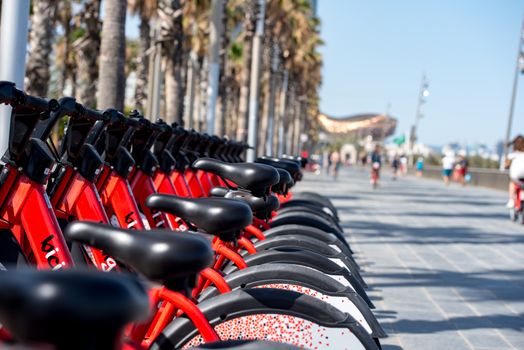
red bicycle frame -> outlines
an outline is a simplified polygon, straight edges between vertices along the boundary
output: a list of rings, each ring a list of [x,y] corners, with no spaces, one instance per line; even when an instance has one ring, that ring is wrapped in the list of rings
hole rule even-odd
[[[203,189],[203,196],[208,196],[211,189],[214,187],[207,172],[200,170],[196,170],[196,176]]]
[[[3,171],[7,173],[7,177],[0,190],[0,217],[3,222],[3,226],[11,230],[28,260],[36,264],[38,268],[56,270],[73,266],[72,259],[46,192],[44,186],[33,181],[10,165],[6,165]]]
[[[150,299],[151,303],[156,309],[149,320],[143,324],[134,326],[130,333],[130,337],[133,341],[141,343],[145,348],[149,348],[152,343],[161,333],[164,329],[180,311],[187,315],[199,331],[205,342],[211,342],[220,340],[218,335],[203,314],[191,300],[181,293],[169,290],[165,287],[150,289]]]
[[[187,169],[186,169],[183,175],[186,180],[186,181],[189,186],[191,193],[191,197],[196,198],[202,197],[206,195],[200,183],[195,170],[189,168]]]
[[[151,177],[149,176],[141,170],[135,168],[130,177],[130,185],[136,200],[151,226],[157,228],[169,228],[171,229],[178,228],[178,224],[174,221],[169,216],[162,212],[152,210],[144,205],[139,205],[144,203],[149,195],[157,193],[157,190]]]
[[[94,184],[88,181],[78,173],[77,173],[70,167],[66,167],[66,173],[63,177],[59,186],[51,199],[51,203],[55,209],[55,214],[60,218],[68,219],[72,216],[81,221],[91,221],[106,224],[110,224],[101,202],[101,200]],[[102,251],[85,246],[86,251],[94,265],[99,269],[103,271],[109,271],[118,268],[115,260],[111,257],[103,253]]]
[[[97,182],[97,187],[100,197],[102,203],[108,216],[114,215],[121,227],[129,229],[142,230],[146,229],[139,212],[139,210],[129,184],[127,180],[123,178],[108,166],[105,166],[102,175]]]
[[[193,197],[191,190],[185,178],[182,173],[181,173],[177,170],[173,170],[169,176],[175,188],[175,191],[178,196],[185,197]]]

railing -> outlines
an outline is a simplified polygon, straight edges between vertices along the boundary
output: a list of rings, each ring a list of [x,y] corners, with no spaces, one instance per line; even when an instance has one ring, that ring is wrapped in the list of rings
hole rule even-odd
[[[472,168],[468,168],[468,172],[471,176],[471,180],[468,185],[478,186],[508,191],[509,181],[508,172],[495,169]],[[442,179],[442,168],[437,166],[425,166],[422,176],[425,178]],[[415,169],[411,169],[409,173],[415,173]]]

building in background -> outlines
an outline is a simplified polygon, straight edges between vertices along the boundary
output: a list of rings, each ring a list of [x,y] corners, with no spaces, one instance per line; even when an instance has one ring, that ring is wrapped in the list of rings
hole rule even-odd
[[[333,138],[342,137],[350,137],[357,140],[372,138],[370,139],[374,142],[383,142],[384,139],[394,134],[397,126],[397,119],[384,114],[359,114],[338,118],[332,117],[325,114],[320,114],[318,118],[322,130]]]

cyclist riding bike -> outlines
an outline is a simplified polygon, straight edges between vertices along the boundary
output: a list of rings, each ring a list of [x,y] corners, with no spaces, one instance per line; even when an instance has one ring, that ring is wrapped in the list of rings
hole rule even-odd
[[[374,189],[378,184],[378,182],[380,175],[381,161],[382,163],[381,156],[381,150],[380,145],[376,145],[374,150],[371,155],[371,166],[372,164],[371,172],[371,183]]]
[[[506,168],[509,168],[509,175],[510,179],[509,184],[509,199],[507,205],[508,209],[510,209],[510,216],[512,220],[517,220],[520,215],[521,220],[524,224],[524,215],[522,215],[523,209],[521,205],[522,198],[521,191],[524,184],[522,180],[524,179],[524,138],[522,135],[518,135],[508,146],[513,146],[513,151],[508,156],[506,160]]]

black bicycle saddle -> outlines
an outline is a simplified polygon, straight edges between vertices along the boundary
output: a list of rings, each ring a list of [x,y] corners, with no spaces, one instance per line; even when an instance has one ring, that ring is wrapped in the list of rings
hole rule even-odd
[[[280,168],[276,168],[279,174],[280,178],[279,182],[275,185],[272,187],[272,191],[276,193],[285,195],[287,194],[289,189],[295,184],[291,175],[287,170]]]
[[[212,263],[213,255],[209,241],[201,236],[189,234],[178,234],[168,230],[160,230],[140,231],[129,229],[116,228],[112,226],[88,222],[74,222],[69,224],[64,232],[65,237],[69,240],[76,241],[102,250],[114,258],[154,281],[160,282],[173,289],[186,288],[186,282],[194,283],[193,278],[203,269],[207,267]]]
[[[266,219],[270,217],[272,212],[278,209],[280,205],[278,198],[276,196],[272,195],[261,197],[255,197],[249,192],[241,190],[231,190],[225,187],[218,186],[211,189],[210,192],[210,196],[234,199],[243,201],[249,205],[252,211],[255,216],[262,219]]]
[[[152,194],[147,199],[145,205],[150,209],[167,212],[178,217],[204,231],[219,237],[225,241],[231,241],[235,240],[238,234],[242,229],[251,224],[252,220],[252,212],[250,208],[247,204],[236,200],[221,198],[184,198],[172,195],[160,194]]]
[[[280,168],[288,171],[294,180],[298,179],[300,172],[300,168],[298,164],[294,161],[286,159],[263,156],[256,159],[255,162],[272,166],[276,168]]]
[[[251,192],[256,196],[262,196],[267,193],[269,188],[279,182],[279,177],[278,173],[273,167],[261,164],[249,163],[227,163],[216,159],[208,158],[201,158],[194,162],[193,167],[194,168],[213,173],[236,184],[240,188],[245,189]]]
[[[36,342],[52,344],[58,349],[86,348],[84,347],[71,347],[71,344],[87,342],[94,348],[103,348],[102,344],[113,343],[122,327],[129,322],[141,320],[148,316],[149,301],[146,289],[136,278],[130,275],[114,274],[83,270],[48,271],[28,270],[0,272],[0,322],[18,342]]]

